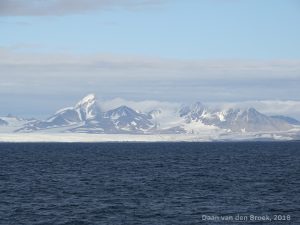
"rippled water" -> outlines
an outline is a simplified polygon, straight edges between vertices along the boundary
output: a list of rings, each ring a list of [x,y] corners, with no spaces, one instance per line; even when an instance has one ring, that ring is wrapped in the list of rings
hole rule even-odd
[[[86,144],[0,144],[0,224],[8,225],[37,224],[138,224],[147,224],[151,225],[164,224],[227,224],[223,221],[203,221],[203,215],[262,215],[267,214],[272,216],[278,214],[291,216],[291,221],[282,221],[282,224],[300,224],[300,142],[288,143],[130,143],[124,144],[118,143]],[[274,221],[270,224],[281,224]],[[228,224],[234,224],[231,220]]]

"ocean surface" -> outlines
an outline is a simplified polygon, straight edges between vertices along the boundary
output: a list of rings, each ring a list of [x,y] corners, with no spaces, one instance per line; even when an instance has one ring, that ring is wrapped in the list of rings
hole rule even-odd
[[[246,142],[242,143],[132,143],[66,144],[62,143],[18,144],[0,144],[0,224],[7,225],[51,225],[108,224],[116,225],[120,224],[153,225],[168,224],[172,225],[185,224],[300,224],[300,142]]]

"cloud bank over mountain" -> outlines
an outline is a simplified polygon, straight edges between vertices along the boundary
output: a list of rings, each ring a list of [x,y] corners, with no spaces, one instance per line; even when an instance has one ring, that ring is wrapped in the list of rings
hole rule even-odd
[[[1,114],[12,112],[23,114],[28,109],[27,116],[34,112],[31,111],[35,103],[41,105],[44,111],[34,113],[46,114],[63,105],[70,103],[75,99],[88,92],[94,92],[104,100],[120,97],[139,101],[148,100],[175,102],[190,102],[200,100],[207,103],[214,102],[232,102],[257,101],[255,105],[267,104],[269,101],[268,109],[273,104],[275,108],[289,110],[291,115],[299,117],[298,103],[300,76],[300,61],[294,60],[270,60],[266,61],[244,60],[185,60],[124,55],[86,54],[62,53],[31,53],[5,48],[1,48],[0,53],[0,67],[1,71],[0,96],[9,96],[10,99],[0,97],[0,103],[9,107],[1,110]],[[276,107],[279,102],[286,107]],[[19,105],[22,110],[16,109]],[[43,99],[48,99],[47,104]],[[22,95],[23,100],[19,99]]]

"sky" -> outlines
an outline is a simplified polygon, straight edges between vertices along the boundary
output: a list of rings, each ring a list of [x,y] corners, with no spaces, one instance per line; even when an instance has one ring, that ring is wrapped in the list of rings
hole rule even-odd
[[[0,115],[11,113],[22,116],[42,117],[51,114],[60,108],[71,105],[87,94],[94,93],[103,101],[120,97],[128,100],[141,101],[150,100],[188,103],[199,101],[206,103],[251,104],[264,111],[263,105],[277,112],[278,107],[286,110],[282,112],[300,119],[300,25],[300,2],[295,0],[110,0],[0,0],[0,106]]]

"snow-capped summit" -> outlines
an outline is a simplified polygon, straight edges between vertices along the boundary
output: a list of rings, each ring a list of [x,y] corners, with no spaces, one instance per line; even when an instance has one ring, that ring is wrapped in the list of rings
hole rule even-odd
[[[105,116],[110,117],[113,119],[117,119],[121,117],[125,117],[135,115],[136,113],[137,112],[132,109],[126,106],[121,106],[117,108],[109,111],[106,114],[105,112]]]
[[[95,94],[89,94],[79,101],[75,106],[76,107],[68,107],[60,110],[53,116],[48,119],[48,121],[51,120],[51,121],[56,120],[63,120],[68,123],[65,124],[83,122],[89,119],[93,119],[101,115],[101,111],[98,102],[97,102]]]
[[[124,131],[128,131],[143,132],[148,130],[152,128],[154,125],[150,120],[152,118],[147,115],[142,113],[140,113],[126,106],[121,106],[115,109],[111,110],[110,110],[104,114],[104,118],[108,118],[109,120],[113,122],[117,129],[120,129]]]
[[[68,107],[58,110],[55,114],[44,121],[37,121],[30,123],[26,124],[20,131],[32,131],[62,127],[78,126],[84,124],[88,120],[92,120],[98,117],[101,117],[101,111],[97,101],[96,100],[96,96],[93,94],[89,94],[81,100],[73,107]]]
[[[89,94],[83,98],[76,104],[75,108],[85,107],[86,106],[92,104],[94,104],[96,100],[96,95],[94,94]]]
[[[205,107],[204,106],[201,102],[197,102],[188,106],[184,106],[180,109],[179,114],[180,112],[180,117],[185,117],[189,122],[194,121],[199,121],[200,117],[202,116],[205,111]]]
[[[74,109],[77,111],[79,116],[82,121],[90,119],[93,119],[100,115],[101,113],[100,107],[96,99],[96,95],[94,94],[90,94],[86,96],[81,100],[77,103]]]

